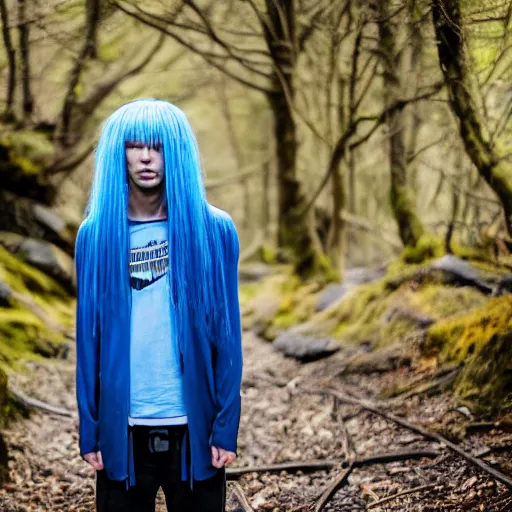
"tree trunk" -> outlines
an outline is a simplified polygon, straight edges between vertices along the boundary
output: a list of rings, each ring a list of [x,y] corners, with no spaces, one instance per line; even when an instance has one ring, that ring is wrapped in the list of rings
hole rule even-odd
[[[386,120],[389,136],[389,150],[391,173],[390,201],[395,219],[397,223],[401,240],[405,246],[415,246],[424,231],[416,212],[412,191],[407,182],[407,163],[404,136],[405,119],[402,109],[390,109]],[[402,86],[400,78],[400,57],[397,53],[392,15],[389,7],[388,0],[377,0],[375,8],[378,19],[379,40],[380,52],[382,56],[386,105],[387,109],[402,97]]]
[[[14,115],[14,97],[16,78],[16,65],[15,52],[10,35],[9,28],[9,22],[6,1],[4,0],[0,0],[0,13],[2,24],[2,32],[3,40],[7,56],[8,66],[7,92],[5,109],[4,114],[4,119],[8,121],[13,119]]]
[[[26,7],[25,0],[18,0],[18,11],[19,25],[18,25],[21,62],[22,99],[24,119],[30,117],[33,111],[34,103],[33,96],[31,90],[31,80],[29,42],[29,25],[26,20]]]
[[[512,163],[506,159],[502,141],[498,139],[492,145],[477,107],[472,79],[464,44],[459,0],[433,0],[432,5],[433,20],[436,36],[440,65],[448,87],[449,101],[452,109],[458,119],[461,137],[467,153],[477,168],[480,175],[494,191],[500,200],[505,214],[505,221],[508,233],[512,237]]]
[[[331,229],[329,231],[329,237],[327,245],[328,251],[327,253],[335,269],[342,275],[344,264],[345,233],[344,222],[342,214],[345,204],[345,194],[344,177],[340,169],[340,164],[333,169],[332,176],[332,181],[333,213]]]
[[[272,91],[267,95],[274,122],[274,135],[277,142],[276,146],[278,197],[278,221],[279,225],[278,240],[279,247],[290,251],[295,263],[295,270],[298,275],[304,278],[321,270],[321,256],[317,254],[308,227],[307,217],[304,213],[305,201],[297,175],[296,166],[298,142],[295,123],[292,112],[292,105],[295,93],[293,80],[296,60],[295,0],[266,0],[266,4],[269,23],[263,25],[267,45],[273,61],[275,70],[272,81]]]

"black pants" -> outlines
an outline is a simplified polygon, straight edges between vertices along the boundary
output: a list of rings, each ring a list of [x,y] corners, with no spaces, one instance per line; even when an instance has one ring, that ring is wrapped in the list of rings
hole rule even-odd
[[[170,450],[151,453],[148,444],[150,430],[155,427],[141,426],[130,427],[133,433],[136,484],[127,490],[125,481],[114,481],[109,479],[105,470],[96,471],[96,502],[97,512],[154,512],[156,496],[160,486],[164,493],[168,512],[224,512],[226,499],[226,481],[225,468],[219,469],[216,475],[208,479],[200,481],[194,480],[192,491],[188,481],[181,481],[181,443],[186,426],[172,426],[168,427]]]

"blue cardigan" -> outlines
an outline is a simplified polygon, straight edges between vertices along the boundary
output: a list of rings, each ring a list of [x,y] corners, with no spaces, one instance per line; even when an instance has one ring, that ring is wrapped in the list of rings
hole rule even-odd
[[[234,223],[227,213],[209,205],[215,225],[212,232],[219,242],[215,261],[224,263],[214,271],[222,273],[229,314],[228,319],[232,340],[211,340],[207,343],[201,340],[200,329],[193,320],[193,312],[188,308],[189,324],[179,340],[190,449],[190,465],[186,464],[186,441],[182,445],[182,480],[189,480],[192,489],[194,480],[204,480],[214,475],[218,470],[211,463],[211,445],[236,453],[241,408],[242,352],[240,310],[238,296],[238,280],[239,240]],[[89,276],[87,258],[88,226],[85,220],[78,231],[75,252],[77,284],[76,335],[77,352],[76,371],[76,393],[79,415],[79,444],[81,456],[100,450],[107,475],[112,480],[126,481],[126,488],[136,483],[133,460],[133,441],[128,429],[130,368],[129,364],[130,306],[116,309],[116,322],[103,322],[104,315],[100,315],[90,303],[90,295],[85,285]]]

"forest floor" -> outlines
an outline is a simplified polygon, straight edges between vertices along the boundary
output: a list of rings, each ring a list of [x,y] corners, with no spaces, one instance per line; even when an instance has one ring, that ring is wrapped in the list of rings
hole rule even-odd
[[[331,388],[351,397],[375,400],[382,389],[417,378],[407,367],[376,373],[340,373],[349,355],[343,350],[327,358],[305,364],[284,356],[269,344],[249,332],[244,334],[244,373],[238,459],[229,468],[254,467],[254,471],[244,474],[237,479],[253,509],[277,512],[319,510],[319,498],[330,484],[347,471],[346,453],[355,463],[348,477],[323,509],[329,511],[477,511],[496,512],[512,510],[512,492],[485,472],[444,446],[356,405],[351,405],[314,390]],[[0,508],[1,512],[44,511],[94,511],[94,473],[78,455],[77,418],[60,416],[35,410],[30,417],[12,424],[5,432],[11,458],[9,466],[12,481],[0,490]],[[75,412],[74,356],[72,352],[67,360],[50,360],[30,365],[30,375],[11,378],[11,384],[30,396]],[[431,430],[456,433],[457,426],[467,422],[466,412],[448,392],[379,402],[387,411]],[[512,474],[512,432],[481,425],[464,435],[458,446],[506,474]],[[305,465],[301,470],[262,471],[257,466],[295,462]],[[234,482],[228,482],[228,511],[250,510],[241,506],[237,500]],[[331,468],[309,471],[305,467],[309,461],[334,461]],[[377,463],[367,458],[379,454],[389,455],[389,462]],[[156,511],[165,511],[164,499],[160,490]]]

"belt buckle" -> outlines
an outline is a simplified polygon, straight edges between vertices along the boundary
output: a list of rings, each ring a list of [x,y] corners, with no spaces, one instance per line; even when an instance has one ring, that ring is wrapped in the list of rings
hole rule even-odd
[[[169,433],[168,429],[164,428],[154,428],[149,431],[148,436],[148,446],[150,453],[158,453],[165,452],[169,451],[170,447]]]

